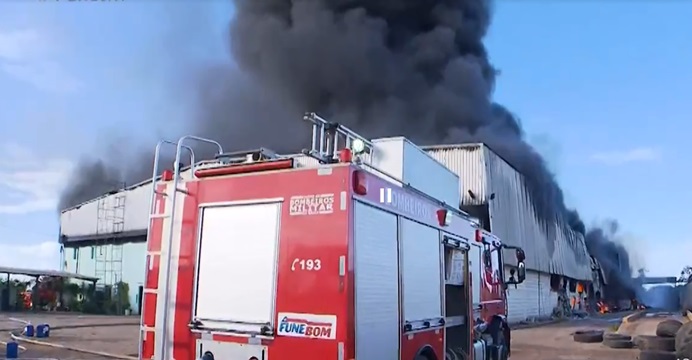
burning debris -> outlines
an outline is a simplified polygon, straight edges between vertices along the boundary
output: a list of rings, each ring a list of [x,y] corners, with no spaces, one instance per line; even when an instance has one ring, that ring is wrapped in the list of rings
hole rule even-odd
[[[628,251],[619,239],[619,224],[614,220],[608,220],[603,226],[591,228],[585,235],[585,241],[588,251],[599,263],[604,276],[605,287],[603,293],[603,298],[599,295],[597,300],[605,306],[598,306],[599,313],[603,307],[607,312],[620,308],[629,308],[629,306],[618,305],[620,301],[635,302],[641,300],[644,293],[644,289],[641,283],[634,279]]]
[[[200,67],[193,78],[195,116],[190,119],[184,131],[220,140],[228,150],[268,146],[280,152],[296,152],[307,143],[300,121],[303,111],[316,111],[357,130],[368,137],[403,135],[420,144],[482,142],[487,144],[525,176],[535,211],[546,225],[561,218],[575,231],[586,235],[587,246],[608,271],[609,276],[626,287],[628,257],[624,248],[611,245],[603,228],[587,232],[578,212],[566,207],[562,191],[543,159],[525,139],[519,120],[510,110],[492,101],[497,72],[490,62],[483,40],[491,23],[493,2],[486,0],[460,0],[336,1],[234,0],[235,11],[229,25],[231,53],[236,66],[219,64]],[[60,196],[60,210],[75,205],[111,190],[116,182],[132,184],[148,178],[151,167],[151,149],[121,161],[90,160],[82,162],[75,171],[73,180]],[[552,239],[547,245],[554,250]],[[189,27],[189,19],[182,25]]]

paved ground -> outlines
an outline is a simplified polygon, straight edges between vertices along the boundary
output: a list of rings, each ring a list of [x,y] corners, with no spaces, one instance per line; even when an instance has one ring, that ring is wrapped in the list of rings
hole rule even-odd
[[[638,350],[623,350],[606,348],[601,344],[589,344],[577,343],[572,340],[572,335],[575,331],[583,329],[602,329],[612,332],[620,323],[620,319],[627,314],[612,314],[602,317],[568,321],[550,325],[546,325],[514,330],[512,337],[513,351],[511,360],[635,360]],[[6,318],[13,316],[17,318],[30,321],[35,324],[48,323],[53,327],[81,325],[85,327],[69,329],[54,329],[48,341],[86,349],[125,355],[137,355],[137,338],[138,318],[111,317],[107,316],[32,314],[24,314],[0,315],[0,340],[7,341],[7,332],[21,328],[23,326]],[[72,351],[63,350],[28,344],[22,344],[28,348],[21,358],[83,359],[105,360],[109,358]],[[660,317],[643,317],[641,319],[621,327],[619,332],[634,335],[653,334]],[[86,327],[92,324],[108,324],[112,326]]]
[[[41,313],[37,314],[23,313],[11,314],[3,313],[0,317],[0,340],[5,341],[9,340],[9,331],[14,331],[23,328],[22,324],[10,319],[14,318],[29,321],[33,324],[48,323],[53,329],[50,336],[46,341],[63,344],[67,346],[91,350],[124,355],[137,355],[137,330],[139,323],[139,317],[126,317]],[[27,351],[22,353],[21,358],[85,359],[105,360],[110,358],[79,352],[22,343],[20,344],[26,347]],[[59,329],[63,326],[82,326],[75,328]]]

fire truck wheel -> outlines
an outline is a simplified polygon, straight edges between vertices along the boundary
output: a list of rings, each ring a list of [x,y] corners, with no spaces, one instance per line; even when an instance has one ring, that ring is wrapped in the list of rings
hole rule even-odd
[[[683,325],[679,330],[676,336],[675,341],[675,348],[678,355],[681,359],[687,358],[688,359],[692,359],[692,322],[688,322]]]
[[[429,346],[427,346],[419,350],[418,354],[416,355],[415,356],[413,360],[438,360],[436,355],[435,354]]]
[[[656,335],[662,337],[667,337],[674,338],[679,330],[682,326],[682,322],[672,319],[667,319],[669,320],[664,320],[660,322],[657,326],[656,331]]]
[[[615,333],[608,333],[604,334],[604,341],[609,340],[627,340],[631,341],[632,339],[632,337],[628,335]]]
[[[638,339],[637,344],[640,349],[647,350],[672,351],[675,351],[675,339],[673,338],[662,337],[654,336],[642,335],[637,337]]]
[[[574,333],[573,338],[574,342],[587,343],[597,343],[603,341],[604,332],[601,330],[579,330]]]
[[[603,345],[610,348],[617,349],[629,349],[633,347],[633,343],[631,340],[625,339],[610,339],[606,338],[603,342]]]
[[[677,360],[676,354],[671,352],[651,350],[643,350],[639,353],[638,360]]]

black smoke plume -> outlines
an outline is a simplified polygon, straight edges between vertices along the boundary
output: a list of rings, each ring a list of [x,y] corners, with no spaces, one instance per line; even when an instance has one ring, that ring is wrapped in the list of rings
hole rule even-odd
[[[623,244],[619,232],[619,225],[617,221],[613,220],[607,220],[604,225],[592,228],[587,231],[585,235],[585,241],[588,251],[599,263],[607,283],[603,296],[607,299],[612,301],[637,299],[641,300],[644,294],[644,290],[640,282],[634,276],[630,257],[629,253]]]
[[[304,111],[315,111],[332,120],[343,123],[368,137],[404,135],[420,145],[446,143],[484,142],[525,175],[536,213],[546,225],[560,218],[578,233],[585,234],[585,227],[577,212],[566,208],[562,191],[543,159],[525,139],[520,120],[507,109],[491,100],[497,73],[490,61],[483,41],[491,22],[493,2],[482,0],[235,0],[235,12],[229,26],[230,41],[229,48],[235,65],[206,66],[194,74],[194,107],[196,115],[187,125],[188,132],[220,140],[228,151],[266,146],[281,152],[296,152],[308,143],[309,131],[301,119]],[[126,167],[113,171],[103,168],[103,162],[83,163],[74,182],[62,194],[60,208],[72,206],[111,189],[113,181],[104,179],[103,174],[117,174],[117,180],[131,184],[143,180],[150,171],[151,155],[131,158]],[[548,248],[555,249],[551,240]]]
[[[378,1],[354,0],[235,0],[235,13],[230,22],[230,51],[236,66],[220,65],[204,67],[194,75],[196,118],[191,119],[187,130],[193,133],[218,139],[229,149],[251,148],[263,145],[285,152],[296,152],[307,144],[309,132],[301,119],[303,111],[315,111],[333,120],[346,124],[369,137],[404,135],[420,145],[474,141],[485,142],[525,175],[537,212],[547,223],[568,214],[561,191],[541,156],[525,141],[519,121],[509,110],[491,100],[497,72],[490,62],[483,40],[489,27],[492,13],[492,2],[481,0],[400,0]],[[91,166],[101,167],[103,162],[84,163],[77,172],[79,179],[64,191],[59,207],[64,208],[89,199],[123,180],[130,184],[143,180],[148,171],[132,170],[133,167],[150,167],[150,160],[139,163],[128,161],[126,169],[104,172],[116,175],[117,182],[89,178]]]

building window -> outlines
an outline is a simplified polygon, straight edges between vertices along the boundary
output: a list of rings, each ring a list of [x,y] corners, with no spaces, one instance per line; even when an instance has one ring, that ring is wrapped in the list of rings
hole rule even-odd
[[[76,260],[77,260],[78,256],[78,250],[80,249],[76,248],[73,248],[73,259]]]
[[[95,257],[95,247],[93,246],[91,246],[91,259],[94,259]]]

